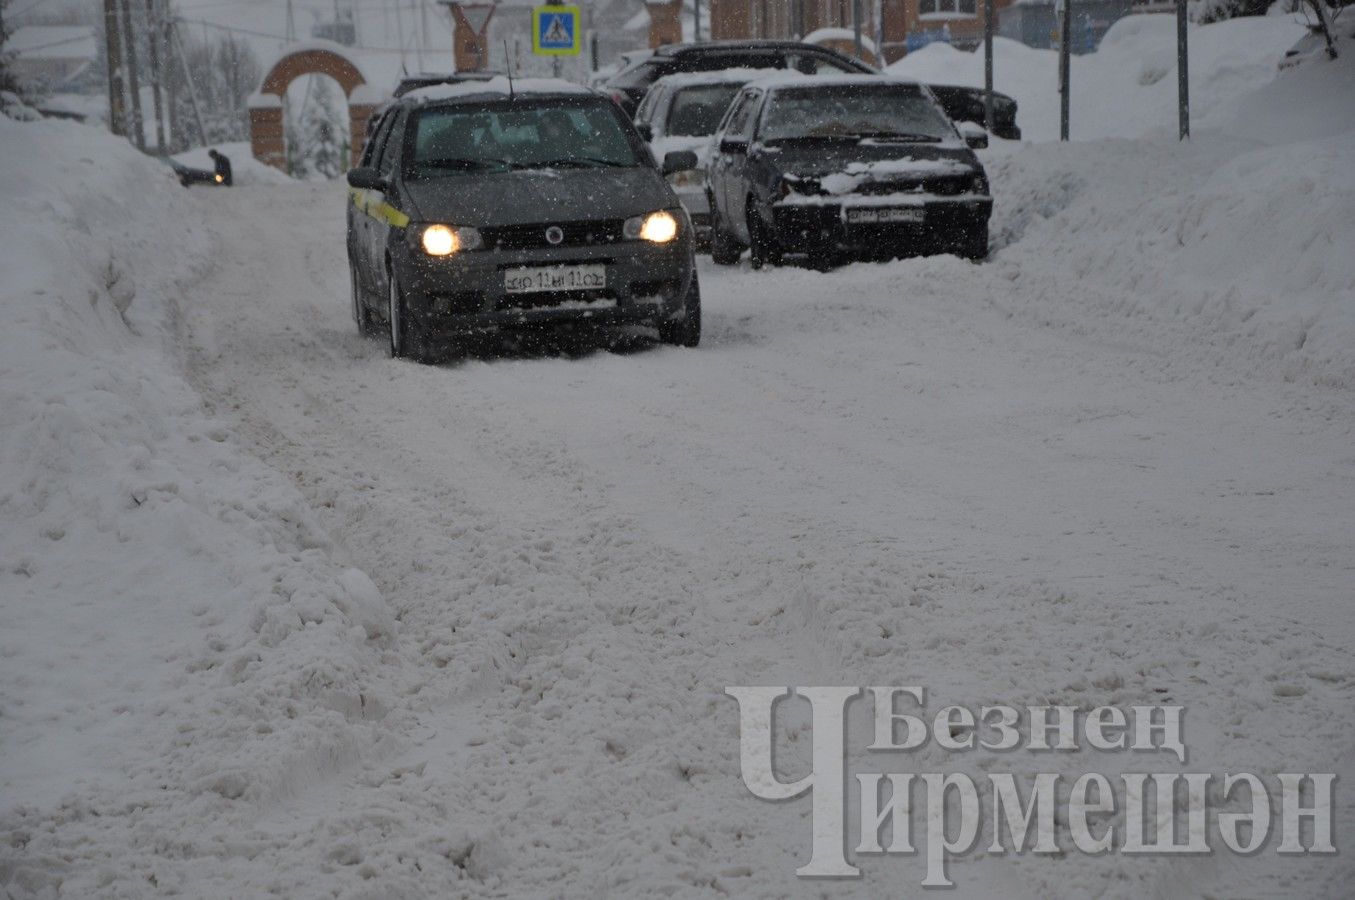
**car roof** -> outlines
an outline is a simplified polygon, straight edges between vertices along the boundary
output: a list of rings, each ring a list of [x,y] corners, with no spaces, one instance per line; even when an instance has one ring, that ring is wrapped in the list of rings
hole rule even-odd
[[[680,43],[663,45],[655,50],[655,56],[665,56],[669,57],[708,52],[725,52],[741,50],[790,50],[815,51],[834,56],[843,56],[835,50],[818,45],[789,40],[758,39],[731,39],[725,40],[704,41],[699,43]]]
[[[723,84],[740,84],[766,77],[769,70],[750,68],[731,68],[698,72],[684,72],[667,75],[656,80],[650,89],[653,90],[661,86],[675,88]]]
[[[920,82],[914,79],[897,76],[892,74],[852,73],[821,73],[812,75],[795,71],[776,70],[774,74],[768,74],[749,82],[749,86],[754,86],[769,90],[775,90],[788,87],[823,87],[861,85],[877,85],[881,83],[909,86],[920,86]]]
[[[431,85],[411,91],[399,100],[404,103],[418,105],[433,102],[468,102],[501,99],[509,97],[538,99],[548,97],[573,98],[602,95],[589,88],[561,79],[545,78],[509,78],[501,74],[487,79],[467,81],[450,84],[443,83]]]

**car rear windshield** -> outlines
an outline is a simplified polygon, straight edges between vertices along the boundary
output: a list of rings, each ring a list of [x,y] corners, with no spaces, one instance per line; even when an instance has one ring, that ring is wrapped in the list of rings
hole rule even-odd
[[[954,136],[953,128],[943,112],[917,86],[896,84],[854,84],[838,85],[824,84],[812,86],[783,88],[776,90],[768,101],[759,135],[763,141],[780,141],[800,139],[835,139],[874,138],[925,141],[940,141]]]
[[[622,89],[641,88],[649,86],[659,75],[659,68],[653,60],[645,60],[625,69],[613,76],[606,82],[608,86]]]
[[[739,83],[723,83],[683,88],[676,93],[671,104],[667,121],[666,134],[678,136],[707,136],[713,134],[734,97],[743,85]]]
[[[413,177],[431,177],[518,169],[634,167],[642,164],[612,103],[602,98],[587,97],[576,100],[507,100],[481,105],[462,104],[419,109],[412,127],[413,148],[408,160]]]

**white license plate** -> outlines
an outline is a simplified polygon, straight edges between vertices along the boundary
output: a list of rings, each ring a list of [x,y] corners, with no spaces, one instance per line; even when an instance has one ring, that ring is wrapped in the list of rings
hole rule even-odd
[[[559,291],[588,291],[606,288],[606,264],[578,264],[543,267],[522,267],[504,271],[504,288],[506,294],[520,294]]]
[[[846,212],[846,220],[850,224],[923,223],[925,219],[925,210],[920,207],[885,207],[877,208],[865,207],[863,208],[848,208]]]

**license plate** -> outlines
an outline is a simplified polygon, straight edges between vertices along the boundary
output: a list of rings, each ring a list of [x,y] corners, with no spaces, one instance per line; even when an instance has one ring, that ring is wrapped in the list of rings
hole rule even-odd
[[[504,288],[506,294],[520,294],[557,291],[586,291],[606,288],[606,264],[579,264],[542,267],[523,267],[504,271]]]
[[[922,223],[925,219],[925,210],[920,207],[885,207],[877,208],[865,207],[863,208],[848,208],[846,212],[846,219],[849,224]]]

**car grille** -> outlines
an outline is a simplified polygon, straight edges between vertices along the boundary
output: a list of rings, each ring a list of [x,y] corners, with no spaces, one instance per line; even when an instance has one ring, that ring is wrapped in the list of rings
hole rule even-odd
[[[898,193],[928,193],[940,196],[954,196],[967,192],[973,184],[973,176],[966,175],[902,180],[865,182],[855,189],[855,193],[867,195],[884,195]]]
[[[623,219],[574,222],[564,222],[492,227],[479,229],[487,248],[502,250],[527,250],[553,247],[608,245],[620,241],[623,236]],[[557,244],[551,244],[546,238],[546,230],[552,226],[560,227],[564,238]]]

